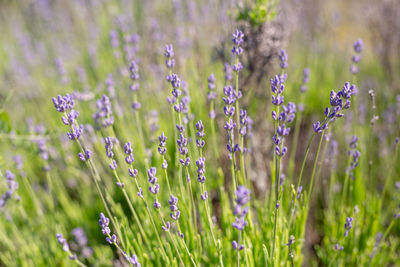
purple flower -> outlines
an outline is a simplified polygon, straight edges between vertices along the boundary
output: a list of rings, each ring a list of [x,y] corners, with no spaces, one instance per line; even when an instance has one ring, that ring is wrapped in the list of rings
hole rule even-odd
[[[230,65],[231,64],[225,63],[224,66],[225,80],[227,81],[231,81],[232,79],[232,69]]]
[[[324,112],[325,118],[323,124],[318,121],[313,124],[314,132],[319,133],[328,128],[329,123],[333,122],[336,118],[340,118],[344,116],[343,111],[349,108],[351,103],[350,100],[353,95],[357,93],[357,89],[355,85],[350,85],[350,83],[346,82],[342,89],[336,93],[333,89],[330,94],[330,102],[331,108],[327,107]]]
[[[156,199],[153,206],[154,206],[154,208],[158,209],[162,206],[161,205],[157,200],[158,199]]]
[[[168,201],[170,206],[171,214],[170,212],[170,217],[174,220],[178,220],[180,216],[180,212],[177,206],[178,200],[178,198],[171,194],[169,201]]]
[[[150,182],[152,185],[156,185],[155,184],[157,181],[157,179],[155,175],[156,175],[156,169],[155,167],[151,167],[147,172],[149,184]]]
[[[304,93],[305,92],[307,91],[308,87],[307,85],[309,82],[310,69],[309,68],[305,68],[303,71],[303,77],[302,84],[300,88],[300,92]]]
[[[64,239],[62,234],[58,233],[57,232],[56,236],[58,243],[63,247],[63,251],[68,252],[69,250],[69,246],[66,240],[67,239]]]
[[[334,250],[341,251],[345,248],[342,246],[341,246],[337,243],[334,248],[336,249]]]
[[[16,169],[18,170],[22,170],[23,166],[23,161],[21,155],[16,155],[13,157],[14,163],[15,161]]]
[[[358,39],[358,40],[354,42],[353,46],[356,53],[358,53],[358,54],[362,52],[364,45],[363,41],[361,40],[363,39]]]
[[[182,133],[179,136],[179,138],[177,140],[178,147],[180,154],[185,156],[186,155],[188,151],[187,146],[188,142],[187,137],[186,139]]]
[[[170,58],[174,57],[174,53],[173,46],[172,44],[167,45],[169,44],[165,45],[164,55],[166,58]]]
[[[137,174],[138,174],[138,170],[137,169],[133,169],[133,171],[130,167],[128,170],[130,176],[134,178],[136,178]]]
[[[115,160],[113,158],[112,163],[109,164],[110,169],[112,170],[116,170],[117,166],[117,164]]]
[[[236,29],[234,33],[232,35],[233,37],[232,42],[236,45],[241,45],[243,42],[244,35],[243,32],[237,29]]]
[[[78,228],[74,228],[71,233],[73,233],[72,234],[80,247],[85,247],[87,245],[88,241],[88,240],[84,231],[81,227],[76,227]]]
[[[249,208],[249,207],[244,206],[249,202],[250,198],[250,190],[243,186],[239,186],[235,192],[236,196],[235,200],[236,204],[233,212],[235,216],[235,222],[231,223],[233,227],[242,232],[247,224],[247,220],[246,222],[245,217],[247,215]],[[232,243],[232,245],[234,250],[242,250],[244,247],[244,245],[240,245],[235,239]]]
[[[346,222],[344,225],[345,229],[345,231],[344,236],[347,237],[349,232],[352,227],[352,223],[353,219],[352,217],[347,217]]]
[[[216,79],[214,73],[211,73],[209,77],[208,78],[208,89],[212,91],[216,90],[215,89],[215,83]]]
[[[128,262],[132,264],[133,266],[137,267],[141,267],[141,264],[140,264],[136,255],[132,255],[132,256],[127,258]]]
[[[284,69],[288,67],[288,62],[287,64],[288,57],[286,52],[284,52],[286,51],[282,49],[280,52],[279,57],[281,62],[280,65],[281,68]]]
[[[104,139],[105,143],[105,145],[106,153],[107,157],[112,158],[114,157],[114,154],[112,150],[113,148],[113,142],[110,136],[109,136]]]
[[[93,114],[93,118],[95,122],[95,124],[99,126],[106,127],[113,125],[114,121],[114,118],[112,114],[111,102],[108,96],[104,95],[103,95],[101,99],[99,99],[96,103],[97,111]]]
[[[158,140],[159,138],[159,145],[158,150],[160,154],[161,155],[165,155],[167,150],[166,146],[166,142],[167,138],[164,133],[163,131],[162,133],[159,137]]]
[[[201,199],[204,201],[208,199],[208,194],[206,190],[203,195],[202,193],[201,195]]]
[[[134,81],[139,79],[140,77],[139,72],[138,74],[139,69],[138,65],[135,61],[131,61],[130,68],[129,66],[130,74],[130,78]],[[132,90],[132,87],[131,89],[132,91],[136,91],[137,90]]]
[[[167,221],[165,227],[163,224],[162,229],[164,231],[169,231],[171,225],[170,222]]]
[[[67,133],[68,138],[71,140],[78,140],[82,134],[83,132],[83,125],[75,126],[77,125],[74,125],[70,126],[70,132]]]
[[[109,227],[109,220],[110,222],[109,218],[105,217],[106,216],[102,213],[100,213],[100,215],[99,224],[102,229],[103,236],[104,235],[108,235],[112,232],[111,231]]]
[[[89,149],[86,149],[85,154],[84,154],[81,152],[78,153],[78,155],[80,159],[80,160],[85,161],[89,160],[93,154]]]
[[[238,72],[242,70],[243,69],[243,65],[239,62],[238,63],[233,65],[232,68],[233,71]]]
[[[112,234],[111,239],[110,237],[106,237],[106,239],[105,239],[109,244],[113,244],[117,242],[117,238],[115,234]]]
[[[360,55],[363,49],[364,45],[363,41],[360,39],[358,39],[353,45],[354,50],[356,53],[356,55],[352,56],[352,61],[353,63],[350,68],[350,72],[355,75],[356,74],[359,72],[359,66],[357,65],[361,60],[361,55]]]
[[[61,112],[65,112],[72,109],[73,108],[75,103],[72,96],[68,94],[67,94],[64,96],[58,95],[57,98],[53,97],[52,100],[56,111]]]

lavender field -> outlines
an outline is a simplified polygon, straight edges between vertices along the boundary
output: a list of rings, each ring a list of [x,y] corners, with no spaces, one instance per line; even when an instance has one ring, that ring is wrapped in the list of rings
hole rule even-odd
[[[0,1],[0,266],[342,266],[400,266],[400,3],[395,0],[374,1],[262,0],[28,0],[24,1]]]

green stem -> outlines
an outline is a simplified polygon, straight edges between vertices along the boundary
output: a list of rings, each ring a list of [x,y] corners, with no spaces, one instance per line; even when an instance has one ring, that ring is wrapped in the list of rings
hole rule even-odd
[[[238,248],[236,249],[237,253],[237,267],[240,267],[240,250],[239,250],[241,239],[241,231],[239,230],[238,244]]]
[[[314,162],[313,167],[310,184],[309,186],[308,197],[308,201],[310,201],[311,194],[313,190],[314,186],[314,180],[316,168],[318,161],[320,151],[325,131],[326,130],[324,130],[321,135],[318,146],[317,151]]]
[[[160,237],[156,226],[152,215],[150,211],[149,207],[146,200],[145,201],[144,196],[141,197],[145,205],[146,209],[147,212],[151,222],[158,241],[163,254],[163,255],[167,261],[168,263],[169,261],[169,260],[166,254],[163,243]],[[136,178],[134,178],[136,187],[137,187],[137,190],[140,191],[140,188]],[[126,195],[125,190],[126,189],[122,188],[124,195]],[[131,204],[128,205],[131,207]],[[127,202],[130,203],[130,201]],[[133,207],[132,208],[133,210]]]
[[[185,238],[180,238],[184,246],[186,251],[187,251],[189,258],[190,256],[191,261],[195,267],[197,267],[197,265],[193,258],[193,257],[188,248],[184,239]],[[178,229],[179,232],[182,233],[181,228],[179,222],[180,221],[176,221]]]
[[[138,216],[127,193],[124,187],[121,188],[121,189],[125,198],[132,213],[138,226],[141,233],[145,238],[147,241],[147,236],[142,226]],[[122,183],[116,171],[117,170],[113,170],[113,173],[117,180],[120,184]],[[131,166],[132,168],[132,165]],[[136,179],[135,180],[136,182]]]

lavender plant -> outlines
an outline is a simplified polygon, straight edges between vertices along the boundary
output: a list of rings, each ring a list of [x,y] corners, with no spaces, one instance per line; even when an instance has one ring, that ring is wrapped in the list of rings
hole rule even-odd
[[[118,1],[37,2],[33,5],[23,3],[3,4],[0,13],[2,31],[0,46],[0,147],[0,266],[255,266],[394,266],[399,265],[400,229],[398,145],[400,113],[397,89],[379,66],[365,29],[363,38],[354,42],[351,67],[340,44],[355,37],[330,32],[308,41],[307,29],[302,29],[302,38],[292,34],[289,44],[282,43],[287,28],[278,26],[295,16],[284,8],[266,0],[235,6],[227,2],[178,1],[130,2]],[[338,90],[326,90],[352,78]],[[239,13],[240,23],[227,16]],[[335,50],[330,47],[330,38],[335,38]],[[219,42],[226,36],[230,44]],[[225,56],[213,54],[221,50]]]

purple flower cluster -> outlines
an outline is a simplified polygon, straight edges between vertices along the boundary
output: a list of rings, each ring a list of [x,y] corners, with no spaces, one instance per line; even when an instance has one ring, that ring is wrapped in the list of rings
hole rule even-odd
[[[109,227],[109,225],[110,219],[106,217],[103,213],[100,213],[99,225],[100,225],[102,232],[102,234],[106,236],[106,241],[110,244],[112,244],[117,242],[117,238],[115,234],[112,234],[111,236],[111,231]]]
[[[86,161],[90,159],[93,154],[93,152],[91,150],[87,149],[86,148],[85,153],[80,152],[79,151],[78,156],[81,161]]]
[[[352,57],[352,61],[353,63],[350,68],[350,71],[353,75],[358,73],[359,71],[359,66],[357,65],[361,60],[361,53],[363,49],[364,45],[363,41],[360,39],[358,39],[358,40],[354,42],[353,47],[356,54]]]
[[[244,53],[243,52],[243,47],[242,49],[241,45],[243,42],[244,35],[243,32],[237,29],[236,28],[235,33],[232,34],[233,38],[232,41],[234,45],[233,46],[232,51],[232,55],[235,57],[237,57],[237,61],[236,62],[232,67],[233,71],[238,72],[243,68],[242,64],[240,63],[238,58],[240,54]]]
[[[290,102],[286,105],[288,106],[282,105],[282,110],[279,114],[278,117],[275,111],[272,112],[272,115],[273,119],[278,121],[278,125],[276,131],[276,132],[272,138],[272,140],[275,146],[275,151],[276,155],[282,157],[286,154],[287,150],[287,148],[284,144],[284,140],[286,136],[288,136],[290,132],[290,128],[286,126],[286,123],[291,123],[294,119],[296,111],[296,106],[294,103]]]
[[[241,109],[240,112],[240,127],[239,131],[240,135],[244,136],[245,137],[247,136],[251,127],[252,121],[250,117],[248,115],[247,110],[243,109]],[[243,149],[245,150],[244,147]]]
[[[111,235],[111,231],[109,227],[109,225],[110,219],[106,217],[103,213],[100,213],[99,225],[100,225],[102,232],[102,234],[106,236],[106,240],[109,244],[113,244],[119,248],[117,244],[117,236],[114,234]],[[138,266],[139,267],[141,266],[136,255],[132,255],[130,258],[128,255],[125,251],[122,251],[124,256],[126,260],[134,266]]]
[[[201,120],[200,120],[196,123],[195,127],[196,126],[197,133],[196,134],[196,144],[198,148],[203,148],[205,144],[205,141],[203,139],[205,135],[204,128],[204,126]]]
[[[243,186],[239,186],[236,191],[236,198],[235,200],[236,204],[234,208],[235,222],[231,223],[233,227],[242,232],[247,224],[247,221],[245,221],[245,217],[249,211],[249,207],[245,205],[250,201],[250,190]],[[245,246],[240,244],[235,240],[231,242],[234,250],[242,250]]]
[[[166,80],[171,84],[172,88],[173,88],[171,92],[172,96],[168,98],[168,102],[171,104],[178,102],[178,99],[181,95],[182,93],[180,89],[179,89],[181,85],[181,81],[177,74],[172,73],[172,74],[167,75]],[[181,110],[181,108],[178,103],[178,104],[174,106],[174,109],[179,113]]]
[[[75,102],[72,96],[72,95],[67,94],[64,96],[58,95],[57,98],[53,97],[52,100],[55,107],[56,111],[61,112],[65,112],[74,108]]]
[[[316,133],[321,133],[323,130],[328,129],[329,123],[333,122],[337,118],[344,117],[343,111],[350,108],[351,101],[350,100],[352,96],[356,93],[357,89],[355,85],[350,85],[350,83],[346,82],[342,89],[337,93],[333,90],[331,91],[330,96],[330,108],[326,107],[324,112],[325,116],[324,120],[321,124],[319,121],[313,124],[313,128]]]
[[[184,156],[184,158],[179,159],[180,163],[185,167],[185,166],[189,166],[190,162],[190,157],[187,156],[188,150],[187,146],[188,144],[188,139],[184,137],[183,133],[180,133],[179,137],[177,140],[178,149],[180,154]]]
[[[169,44],[165,45],[164,56],[166,57],[166,61],[165,61],[167,68],[172,69],[175,65],[174,53],[173,46],[172,44],[167,45]]]
[[[39,153],[39,155],[45,163],[44,164],[42,167],[42,170],[46,172],[50,170],[50,165],[48,164],[49,156],[48,148],[46,142],[46,140],[38,140],[37,142]]]
[[[283,104],[284,100],[284,96],[280,94],[282,94],[285,88],[285,87],[284,83],[287,77],[286,73],[281,75],[276,75],[273,79],[272,77],[270,81],[271,85],[271,90],[273,94],[272,97],[272,104],[276,106],[279,106]]]
[[[119,33],[115,30],[111,30],[109,34],[110,42],[111,46],[114,48],[119,48],[120,46]]]
[[[223,100],[226,105],[224,107],[224,113],[227,117],[227,120],[224,125],[224,129],[227,131],[228,135],[228,141],[227,148],[229,152],[233,154],[234,153],[238,150],[239,146],[238,144],[234,144],[234,128],[236,127],[236,123],[232,120],[232,118],[235,113],[235,109],[234,105],[237,100],[238,97],[232,86],[225,86],[224,88],[224,92],[225,98],[224,96]],[[240,92],[239,90],[239,94],[240,96]]]
[[[111,137],[109,136],[104,139],[105,142],[106,156],[112,160],[109,166],[111,170],[115,170],[117,168],[117,164],[115,160],[114,159],[114,154],[112,150],[113,148],[113,141]]]
[[[163,157],[164,158],[164,156],[167,150],[166,145],[167,138],[164,133],[163,131],[160,136],[158,138],[159,142],[158,151]],[[162,165],[163,170],[164,169],[167,169],[168,165],[167,160],[164,159]]]
[[[21,155],[15,155],[13,158],[17,170],[22,170],[23,168],[23,161]]]
[[[281,49],[283,50],[280,51],[279,58],[281,62],[280,65],[281,69],[286,69],[288,66],[288,62],[287,64],[288,58],[288,56],[285,50]]]
[[[225,83],[227,83],[231,81],[233,77],[232,76],[232,68],[229,63],[225,63],[224,65]]]
[[[71,232],[75,239],[77,243],[80,248],[82,256],[85,258],[89,258],[93,253],[93,249],[89,247],[88,246],[88,240],[86,235],[84,231],[81,227],[77,227],[72,230],[72,232]]]
[[[352,224],[353,218],[351,217],[347,217],[346,219],[346,223],[344,224],[345,230],[344,236],[347,237],[351,228],[352,228]]]
[[[176,221],[177,220],[179,219],[180,215],[180,210],[179,210],[177,205],[178,201],[178,198],[171,194],[170,198],[168,202],[169,202],[171,212],[170,215],[171,218]]]
[[[339,245],[339,243],[337,243],[334,248],[334,249],[338,251],[341,251],[345,248],[343,246]]]
[[[167,138],[164,133],[163,131],[160,136],[158,138],[159,142],[158,151],[162,156],[166,154],[167,150],[166,145]]]
[[[354,169],[358,166],[361,153],[357,148],[357,144],[358,138],[355,136],[353,136],[349,144],[351,149],[349,152],[350,157],[351,155],[351,160],[349,168],[346,170],[350,173],[350,177],[354,180]]]
[[[96,103],[97,110],[98,111],[93,114],[93,118],[94,120],[96,125],[99,125],[103,127],[107,127],[113,125],[114,121],[114,118],[112,113],[111,102],[108,96],[104,95],[103,95],[101,99],[99,99]]]
[[[135,33],[131,34],[124,35],[123,41],[124,41],[123,49],[125,56],[126,60],[129,61],[133,59],[134,59],[135,56],[138,50],[139,50],[138,43],[140,40],[140,36]]]
[[[149,187],[149,191],[156,196],[159,191],[160,186],[159,185],[157,182],[156,172],[156,168],[155,167],[151,167],[147,172],[148,178],[148,180],[151,185]],[[154,209],[155,207],[157,209],[161,207],[161,204],[158,202],[157,197],[156,197],[154,205]]]
[[[17,190],[19,185],[17,181],[15,181],[15,176],[11,171],[7,170],[5,173],[5,177],[8,185],[8,189],[5,194],[1,196],[0,201],[0,207],[4,207],[7,202],[11,197],[13,193]]]
[[[68,138],[71,140],[78,140],[81,135],[82,135],[83,131],[83,125],[78,125],[77,121],[76,120],[79,114],[79,112],[73,109],[75,103],[72,96],[68,94],[64,96],[58,95],[57,98],[53,97],[52,100],[56,111],[64,113],[66,115],[61,118],[63,123],[68,126],[69,126],[70,130],[71,131],[67,133]]]
[[[62,246],[63,250],[63,251],[68,252],[70,251],[69,246],[67,241],[63,236],[62,234],[58,233],[57,232],[56,236],[58,243]],[[78,259],[77,258],[76,254],[70,254],[69,259],[74,260]]]
[[[216,79],[214,73],[211,73],[209,77],[208,78],[208,100],[211,102],[215,100],[216,98],[215,83]],[[211,119],[215,119],[215,116],[214,105],[211,104],[211,108],[209,114],[209,116]]]
[[[139,70],[139,68],[136,62],[134,61],[132,61],[130,67],[129,66],[130,73],[130,77],[132,81],[132,83],[129,87],[132,92],[137,92],[139,88],[139,83],[138,81],[140,77],[138,72]],[[131,106],[134,110],[136,110],[140,109],[141,106],[140,102],[136,101],[134,101]]]
[[[205,142],[203,139],[205,135],[204,129],[204,125],[200,119],[196,124],[197,133],[196,134],[196,143],[197,147],[200,149],[200,153],[202,156],[202,150],[205,144]],[[201,156],[200,156],[198,160],[196,162],[198,179],[199,183],[204,184],[206,180],[205,173],[205,157]],[[208,199],[208,194],[205,188],[204,187],[204,191],[200,196],[203,201],[204,201]]]
[[[303,71],[303,75],[302,84],[300,87],[300,92],[304,93],[305,92],[307,91],[308,87],[308,85],[310,77],[310,70],[309,68],[305,68]]]
[[[127,142],[124,146],[124,152],[127,156],[125,158],[126,163],[130,165],[133,164],[134,161],[133,150],[130,142]]]

